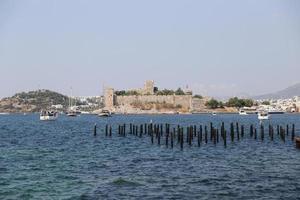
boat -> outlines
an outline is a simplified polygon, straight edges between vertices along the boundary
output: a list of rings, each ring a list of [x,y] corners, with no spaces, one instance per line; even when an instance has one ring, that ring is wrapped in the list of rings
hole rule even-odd
[[[282,110],[274,108],[270,108],[269,110],[268,108],[268,113],[271,114],[282,114],[286,113]]]
[[[1,114],[0,112],[0,115],[9,115],[9,113],[2,112]]]
[[[212,112],[212,115],[215,115],[213,116],[217,115],[216,112]]]
[[[73,107],[72,105],[73,103],[72,97],[73,99],[72,94],[72,87],[71,89],[71,97],[67,98],[69,99],[69,106],[68,110],[66,114],[68,115],[66,116],[72,117],[76,117],[78,113]]]
[[[295,137],[295,141],[297,149],[298,148],[300,148],[300,137]]]
[[[76,117],[77,116],[77,112],[72,110],[70,110],[67,112],[67,116],[72,117]]]
[[[258,115],[258,119],[261,120],[268,120],[269,119],[269,115],[268,112],[259,112]]]
[[[98,115],[98,116],[103,117],[111,117],[111,112],[108,110],[102,110]]]
[[[57,119],[58,117],[58,113],[55,111],[49,111],[43,110],[42,112],[41,110],[40,116],[40,120],[43,121],[52,121]]]
[[[244,110],[240,109],[242,110],[239,110],[239,115],[248,115],[248,113]]]

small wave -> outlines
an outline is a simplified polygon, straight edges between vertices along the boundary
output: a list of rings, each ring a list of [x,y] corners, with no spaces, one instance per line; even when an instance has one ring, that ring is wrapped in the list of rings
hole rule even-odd
[[[113,180],[112,184],[118,186],[140,186],[143,185],[137,182],[126,180],[122,178],[118,178],[118,179]]]

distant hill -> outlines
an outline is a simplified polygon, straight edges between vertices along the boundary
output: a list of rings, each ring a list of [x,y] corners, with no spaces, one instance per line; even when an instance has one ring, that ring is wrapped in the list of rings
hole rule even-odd
[[[47,90],[36,90],[38,91],[34,91],[18,93],[11,97],[1,99],[0,104],[0,112],[39,112],[40,110],[49,108],[51,105],[55,105],[60,104],[66,107],[68,104],[68,97],[66,96],[53,91]]]
[[[256,99],[282,99],[291,98],[295,96],[300,96],[300,83],[298,83],[294,85],[287,88],[274,93],[272,93],[256,96],[252,98]]]

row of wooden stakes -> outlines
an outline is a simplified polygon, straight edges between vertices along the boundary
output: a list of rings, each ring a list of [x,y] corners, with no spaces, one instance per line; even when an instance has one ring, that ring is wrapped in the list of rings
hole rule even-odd
[[[179,125],[173,126],[169,124],[143,124],[135,125],[131,123],[128,125],[126,124],[118,125],[118,129],[117,132],[119,136],[126,137],[127,134],[133,135],[142,138],[140,137],[146,136],[150,137],[152,144],[156,143],[156,141],[159,146],[164,138],[166,147],[170,147],[173,148],[175,142],[180,145],[180,148],[183,149],[185,143],[191,147],[196,139],[197,146],[201,147],[201,143],[207,144],[209,141],[216,145],[218,143],[222,142],[225,148],[227,145],[227,140],[229,140],[233,143],[234,141],[238,141],[246,137],[245,126],[238,123],[230,123],[230,127],[229,131],[226,130],[224,122],[222,122],[220,128],[216,128],[211,122],[209,126],[205,125],[193,125],[185,127]],[[284,142],[290,137],[291,140],[296,142],[296,147],[300,148],[300,143],[298,143],[298,138],[295,134],[295,126],[293,123],[291,126],[287,125],[285,127],[278,125],[276,127],[276,134],[275,132],[275,128],[271,125],[268,126],[268,137],[272,142],[274,139],[274,135],[277,135],[280,140]],[[252,123],[248,130],[250,138],[263,141],[265,140],[265,132],[266,128],[261,123],[258,129]],[[105,129],[105,137],[111,137],[113,131],[111,125],[106,124]],[[97,124],[95,124],[94,129],[94,136],[98,135],[97,134]]]

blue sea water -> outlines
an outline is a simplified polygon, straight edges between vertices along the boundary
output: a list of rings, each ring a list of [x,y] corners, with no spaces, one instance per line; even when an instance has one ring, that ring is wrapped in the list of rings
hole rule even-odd
[[[271,142],[266,131],[264,141],[252,139],[249,135],[249,127],[251,123],[260,126],[256,115],[241,116],[232,114],[214,116],[205,114],[199,115],[115,115],[110,118],[101,118],[90,115],[85,115],[75,118],[60,116],[57,121],[40,121],[37,113],[28,115],[14,115],[0,116],[0,199],[146,199],[300,199],[300,150],[295,148],[294,142],[288,137],[285,143],[280,140],[275,131],[275,140]],[[245,125],[245,137],[239,141],[232,142],[228,141],[226,149],[221,142],[215,145],[210,142],[206,144],[202,143],[200,149],[195,142],[192,147],[185,145],[182,152],[176,142],[173,149],[165,147],[163,138],[160,146],[156,144],[151,144],[150,138],[146,136],[140,138],[129,134],[125,137],[119,137],[117,133],[117,124],[130,123],[140,124],[151,122],[156,123],[169,123],[173,125],[208,125],[210,121],[218,128],[223,120],[228,131],[230,122],[238,122]],[[276,125],[296,124],[296,135],[300,135],[300,115],[292,114],[273,115],[268,123]],[[113,134],[111,138],[105,136],[104,132],[105,124],[113,124]],[[98,128],[96,137],[93,136],[93,127],[96,122]]]

